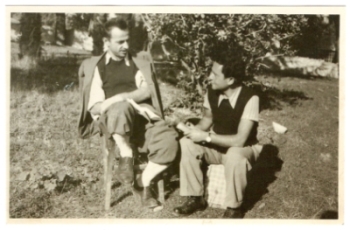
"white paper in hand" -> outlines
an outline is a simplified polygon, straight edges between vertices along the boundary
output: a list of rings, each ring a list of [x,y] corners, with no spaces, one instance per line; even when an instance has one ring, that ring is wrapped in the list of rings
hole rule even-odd
[[[135,109],[140,115],[144,116],[147,120],[151,121],[160,120],[161,118],[148,108],[147,107],[143,107],[137,104],[134,100],[130,99],[127,99],[127,100]]]

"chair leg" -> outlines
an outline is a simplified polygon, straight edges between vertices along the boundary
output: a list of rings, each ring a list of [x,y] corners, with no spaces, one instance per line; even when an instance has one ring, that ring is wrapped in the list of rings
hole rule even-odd
[[[105,188],[107,179],[106,177],[107,175],[108,156],[108,151],[106,147],[106,142],[105,144],[104,136],[101,136],[100,138],[102,154],[103,154],[103,166],[104,170],[103,179],[103,188]]]
[[[101,135],[102,149],[104,157],[103,161],[104,167],[104,180],[105,200],[105,210],[109,210],[110,209],[111,197],[111,186],[112,174],[113,158],[114,154],[113,153],[114,148],[108,145],[108,139]]]
[[[160,179],[157,183],[158,191],[158,198],[159,202],[163,205],[165,202],[164,186],[164,179]]]
[[[111,194],[112,180],[112,176],[113,158],[113,153],[109,151],[108,156],[107,173],[106,179],[105,196],[105,210],[109,210],[111,201]]]

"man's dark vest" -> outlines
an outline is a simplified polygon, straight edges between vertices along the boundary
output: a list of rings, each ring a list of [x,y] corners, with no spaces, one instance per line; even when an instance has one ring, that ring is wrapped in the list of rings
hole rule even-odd
[[[247,103],[252,97],[252,96],[256,95],[252,90],[242,85],[242,88],[236,103],[235,108],[232,108],[231,104],[230,104],[229,100],[223,100],[218,106],[219,98],[219,92],[212,90],[209,86],[208,93],[208,97],[213,116],[213,130],[216,134],[227,135],[232,135],[237,134],[238,130],[239,123],[241,119],[244,109]],[[254,122],[254,125],[250,134],[244,146],[252,145],[257,143],[257,134],[258,122]]]
[[[100,76],[103,83],[102,87],[105,93],[105,100],[117,94],[126,92],[130,92],[136,90],[137,88],[135,81],[135,76],[138,70],[134,62],[130,58],[130,66],[126,66],[125,60],[120,61],[116,61],[111,58],[109,62],[106,66],[106,54],[99,62],[97,65]]]

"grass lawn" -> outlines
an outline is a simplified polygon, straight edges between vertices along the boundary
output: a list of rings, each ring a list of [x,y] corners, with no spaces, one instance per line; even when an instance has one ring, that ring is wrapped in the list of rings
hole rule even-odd
[[[77,138],[77,124],[80,108],[77,81],[77,66],[72,63],[47,63],[35,70],[27,71],[16,68],[11,68],[10,111],[10,169],[9,204],[10,218],[178,218],[172,215],[172,209],[185,200],[179,196],[178,181],[169,182],[166,187],[167,197],[164,209],[160,212],[154,212],[141,208],[126,189],[116,183],[112,191],[112,206],[109,212],[103,210],[104,196],[101,179],[103,174],[102,159],[98,136],[86,141]],[[259,163],[250,176],[250,184],[247,192],[246,213],[245,218],[303,219],[338,218],[338,134],[339,84],[338,80],[300,78],[289,76],[278,78],[274,76],[259,76],[257,79],[270,86],[262,93],[262,108],[258,139],[266,145],[267,157]],[[180,90],[166,83],[160,84],[165,106],[169,105],[174,99],[183,94]],[[220,218],[225,210],[209,208],[202,212],[193,214],[185,218]],[[272,120],[289,128],[287,134],[278,134],[273,131]],[[186,111],[181,109],[175,112],[180,113]]]

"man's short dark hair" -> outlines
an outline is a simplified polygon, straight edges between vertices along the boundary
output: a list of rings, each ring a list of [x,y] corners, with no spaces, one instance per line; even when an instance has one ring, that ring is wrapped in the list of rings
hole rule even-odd
[[[109,20],[105,23],[105,35],[103,35],[107,38],[110,38],[111,36],[111,30],[114,28],[118,28],[124,31],[129,30],[127,22],[122,18],[113,18]]]
[[[219,48],[212,51],[210,55],[211,60],[216,62],[221,65],[223,65],[222,73],[224,74],[225,78],[233,77],[236,81],[238,83],[240,83],[245,79],[246,75],[246,64],[244,60],[243,59],[243,50],[239,48],[237,48],[230,50],[224,50]]]

